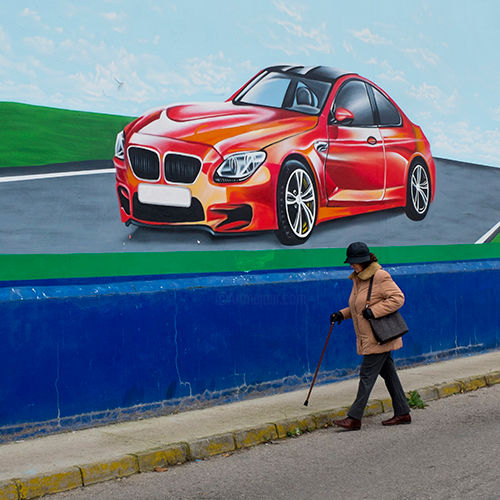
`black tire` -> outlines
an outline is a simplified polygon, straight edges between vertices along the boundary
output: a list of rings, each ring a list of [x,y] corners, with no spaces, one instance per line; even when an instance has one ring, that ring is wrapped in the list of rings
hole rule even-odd
[[[432,191],[430,177],[426,165],[421,161],[415,161],[410,167],[407,180],[406,203],[405,210],[408,217],[412,220],[418,221],[424,219],[429,209]]]
[[[277,209],[278,229],[276,233],[280,242],[285,245],[294,245],[303,244],[309,237],[316,223],[318,203],[314,177],[310,169],[297,160],[289,160],[281,167],[277,188]]]

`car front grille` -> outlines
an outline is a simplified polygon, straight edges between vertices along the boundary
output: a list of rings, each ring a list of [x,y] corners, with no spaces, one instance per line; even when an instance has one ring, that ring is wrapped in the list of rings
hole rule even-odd
[[[168,153],[165,157],[164,161],[165,179],[170,182],[176,182],[188,184],[193,183],[201,170],[201,161],[199,158],[172,153]]]
[[[160,170],[159,157],[155,152],[148,149],[132,146],[128,148],[128,155],[133,174],[140,179],[149,180],[158,180],[160,177]]]

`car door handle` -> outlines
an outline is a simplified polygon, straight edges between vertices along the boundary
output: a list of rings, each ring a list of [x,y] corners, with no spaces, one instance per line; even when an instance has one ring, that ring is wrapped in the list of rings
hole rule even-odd
[[[367,139],[367,141],[370,145],[374,145],[377,144],[377,139],[375,137],[371,136],[370,135]]]
[[[323,141],[316,141],[314,144],[315,149],[320,153],[324,153],[327,152],[328,148],[328,143]]]

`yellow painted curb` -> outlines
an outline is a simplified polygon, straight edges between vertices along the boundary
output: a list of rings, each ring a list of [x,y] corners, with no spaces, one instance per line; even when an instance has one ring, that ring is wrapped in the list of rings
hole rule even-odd
[[[0,481],[0,500],[18,500],[19,496],[18,490],[16,484],[10,480],[5,481]]]
[[[235,445],[234,438],[232,433],[228,433],[202,438],[188,443],[191,459],[202,459],[211,456],[235,450]]]
[[[323,411],[312,414],[311,415],[314,420],[317,429],[328,427],[333,425],[333,420],[341,419],[346,417],[348,409],[347,407],[335,408],[337,409]]]
[[[279,438],[283,438],[297,436],[305,432],[312,431],[316,429],[317,427],[315,419],[312,415],[308,415],[310,416],[292,418],[283,420],[276,423],[276,427],[277,433]]]
[[[274,424],[264,424],[264,425],[252,428],[235,431],[233,434],[236,448],[238,449],[250,447],[279,438]]]
[[[494,385],[500,383],[500,370],[486,374],[485,379],[488,386]]]
[[[478,377],[473,377],[459,380],[461,387],[462,392],[467,392],[474,391],[480,388],[486,387],[487,385],[486,380],[484,376],[476,376]]]
[[[442,398],[450,396],[454,394],[457,394],[461,392],[461,384],[458,382],[449,382],[447,383],[440,384],[434,387],[438,390],[439,399],[440,398]]]
[[[382,402],[378,400],[369,400],[366,406],[363,416],[371,416],[383,413],[383,409]]]
[[[77,466],[65,469],[56,472],[38,475],[15,480],[19,490],[19,498],[23,499],[30,499],[39,497],[48,494],[57,493],[83,486],[81,473]]]
[[[330,426],[334,420],[347,416],[348,407],[343,407],[309,414],[305,416],[287,419],[278,422],[218,435],[198,439],[188,443],[178,443],[133,454],[126,455],[109,461],[73,467],[50,473],[18,479],[0,481],[0,500],[26,500],[116,478],[125,477],[140,472],[151,471],[157,466],[173,465],[191,460],[201,459],[242,448],[249,447],[274,439],[297,435],[303,432]],[[423,388],[416,390],[423,401],[434,400],[461,393],[475,390],[500,383],[500,369],[486,375],[473,377]],[[376,415],[389,410],[392,405],[389,399],[382,400],[370,400],[367,405],[364,416]]]
[[[439,394],[438,390],[436,386],[429,386],[422,388],[417,391],[419,394],[421,399],[424,403],[430,401],[436,400],[439,399]]]
[[[382,413],[385,413],[393,410],[392,400],[389,398],[381,400],[380,399],[380,403],[382,404]]]
[[[139,472],[144,472],[151,471],[156,467],[162,467],[184,463],[188,460],[188,454],[189,452],[187,443],[178,443],[176,444],[168,445],[167,447],[154,449],[134,454],[137,459],[139,470]]]
[[[129,476],[138,472],[139,470],[137,459],[131,455],[126,455],[113,460],[102,462],[98,462],[79,466],[82,474],[83,482],[84,486],[112,479]]]

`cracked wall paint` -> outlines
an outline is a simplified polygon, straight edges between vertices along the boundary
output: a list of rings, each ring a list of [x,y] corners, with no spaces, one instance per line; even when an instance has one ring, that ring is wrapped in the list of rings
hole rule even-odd
[[[192,397],[192,388],[190,383],[182,380],[179,367],[179,357],[178,334],[178,329],[177,325],[178,313],[178,306],[177,295],[174,290],[174,303],[175,307],[174,322],[174,331],[175,353],[175,366],[178,378],[179,385],[180,387],[187,386],[189,390],[189,397]]]
[[[56,401],[57,417],[58,427],[62,426],[61,425],[61,418],[60,399],[59,386],[58,388],[59,383],[60,371],[60,361],[59,346],[59,342],[56,345],[56,377],[54,382],[54,386],[56,394]]]

